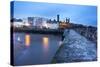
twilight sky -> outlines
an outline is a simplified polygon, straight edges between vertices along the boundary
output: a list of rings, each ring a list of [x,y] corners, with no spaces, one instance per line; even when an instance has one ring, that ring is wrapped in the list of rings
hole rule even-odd
[[[42,17],[50,19],[56,19],[56,15],[59,14],[60,16],[60,20],[63,20],[61,21],[65,20],[66,17],[70,18],[72,23],[75,23],[87,25],[97,26],[97,7],[95,6],[78,5],[66,4],[60,4],[50,3],[36,2],[31,2],[19,1],[16,1],[12,2],[11,4],[12,8],[14,8],[14,14],[13,12],[14,18],[20,18],[35,17]],[[12,3],[13,3],[15,4],[13,5]]]

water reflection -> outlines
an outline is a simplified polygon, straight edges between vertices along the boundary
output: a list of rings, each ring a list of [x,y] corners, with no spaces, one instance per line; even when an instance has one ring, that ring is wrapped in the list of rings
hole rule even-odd
[[[47,52],[48,50],[49,41],[48,37],[43,37],[43,46],[45,51]]]
[[[20,43],[21,40],[19,36],[17,39]]]
[[[25,33],[14,33],[14,61],[15,65],[21,65],[36,64],[45,64],[43,63],[47,64],[45,63],[50,63],[56,52],[58,48],[60,43],[58,42],[61,41],[61,36],[48,35],[42,34],[35,34],[27,33],[29,34]],[[28,47],[30,48],[27,48]]]
[[[30,36],[31,35],[27,34],[25,36],[25,46],[28,47],[30,46]]]
[[[59,46],[60,46],[64,43],[62,41],[59,41]]]

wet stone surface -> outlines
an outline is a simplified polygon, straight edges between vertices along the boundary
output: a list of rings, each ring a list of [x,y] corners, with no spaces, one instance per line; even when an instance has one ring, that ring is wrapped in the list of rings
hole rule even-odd
[[[96,61],[97,59],[97,49],[96,46],[98,45],[88,40],[83,36],[82,36],[73,30],[65,30],[64,34],[63,34],[65,37],[63,41],[63,43],[61,49],[60,48],[59,52],[57,52],[54,58],[56,61],[56,63],[70,62],[74,62],[89,61]]]

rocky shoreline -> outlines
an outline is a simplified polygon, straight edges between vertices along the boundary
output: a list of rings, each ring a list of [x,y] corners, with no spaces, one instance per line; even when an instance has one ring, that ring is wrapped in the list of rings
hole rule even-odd
[[[64,34],[63,35],[65,36],[61,46],[60,46],[53,59],[51,62],[52,63],[63,63],[76,62],[91,61],[96,61],[97,59],[97,44],[89,40],[85,37],[81,35],[82,34],[75,32],[77,31],[70,29],[72,30],[65,30]]]

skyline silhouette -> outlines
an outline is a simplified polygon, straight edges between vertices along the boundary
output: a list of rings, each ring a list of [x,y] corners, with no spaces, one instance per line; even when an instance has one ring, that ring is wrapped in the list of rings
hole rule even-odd
[[[70,18],[71,22],[74,23],[86,25],[97,26],[97,7],[95,6],[79,5],[66,4],[62,4],[50,3],[36,2],[32,2],[18,1],[15,1],[11,2],[11,5],[14,10],[13,11],[14,18],[24,18],[32,16],[35,17],[43,17],[51,19],[56,19],[56,15],[59,14],[60,16],[60,20],[63,21],[64,21],[66,17]]]

